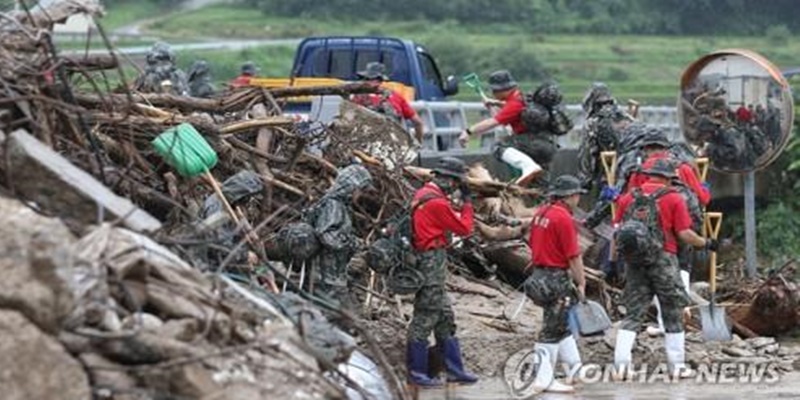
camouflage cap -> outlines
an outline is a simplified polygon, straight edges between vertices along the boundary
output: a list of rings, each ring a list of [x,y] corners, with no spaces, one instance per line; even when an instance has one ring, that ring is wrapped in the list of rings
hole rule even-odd
[[[667,159],[657,159],[651,166],[642,170],[642,173],[652,176],[658,176],[669,179],[677,178],[675,166]]]
[[[614,99],[608,86],[602,82],[594,82],[590,88],[587,91],[582,101],[582,107],[584,111],[588,112],[595,108],[595,104],[606,103],[613,103]]]
[[[147,55],[147,62],[151,64],[158,62],[167,62],[174,63],[175,59],[175,55],[169,44],[163,41],[155,42],[150,51]]]
[[[644,147],[651,146],[655,146],[667,148],[670,147],[671,143],[668,138],[665,132],[658,128],[652,127],[648,127],[645,132],[644,136],[640,142],[640,146]]]
[[[568,175],[561,175],[554,180],[550,186],[547,194],[551,197],[566,197],[575,194],[583,194],[588,192],[583,187],[581,182],[576,176],[566,174]]]
[[[388,81],[389,79],[385,74],[386,68],[384,64],[379,62],[370,62],[366,64],[366,69],[357,72],[357,76],[362,79],[371,80],[375,80]]]

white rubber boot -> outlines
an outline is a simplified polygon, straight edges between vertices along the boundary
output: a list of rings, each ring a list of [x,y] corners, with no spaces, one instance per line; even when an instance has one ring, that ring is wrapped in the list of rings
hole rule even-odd
[[[689,271],[680,270],[680,277],[687,294],[689,294],[691,289],[690,288],[690,275]],[[684,310],[684,316],[685,320],[691,320],[691,308],[687,307]]]
[[[680,270],[680,277],[684,287],[687,292],[687,294],[690,290],[690,275],[689,271]]]
[[[685,364],[685,350],[684,346],[685,342],[685,332],[678,333],[665,333],[665,346],[667,358],[671,375],[678,378],[691,378],[694,376],[694,372],[689,366]]]
[[[517,184],[523,186],[529,183],[542,172],[542,167],[535,162],[526,154],[514,148],[509,147],[504,150],[500,157],[502,161],[511,166],[522,171],[521,176],[514,182]]]
[[[569,385],[574,385],[578,380],[579,374],[582,364],[580,353],[574,336],[571,335],[559,342],[559,358],[562,363],[566,364],[568,368],[566,382]]]
[[[619,374],[620,375],[613,377],[617,380],[624,380],[631,366],[632,360],[632,351],[636,338],[636,332],[628,330],[620,329],[617,332],[614,354],[614,362]]]
[[[660,336],[664,334],[664,329],[662,313],[659,300],[657,296],[653,296],[653,304],[655,305],[657,312],[657,319],[658,327],[651,326],[646,327],[646,333],[651,337],[655,337]]]
[[[545,392],[558,393],[570,393],[574,392],[574,387],[561,383],[555,379],[555,372],[554,368],[559,349],[559,343],[553,344],[535,343],[535,349],[541,357],[539,367],[536,378],[532,384],[537,393]]]

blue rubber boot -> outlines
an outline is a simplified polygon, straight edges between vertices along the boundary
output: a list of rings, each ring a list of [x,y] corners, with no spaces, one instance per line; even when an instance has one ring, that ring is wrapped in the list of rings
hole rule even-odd
[[[441,381],[429,376],[428,353],[428,345],[426,341],[420,341],[417,340],[408,342],[407,353],[407,359],[408,379],[409,383],[423,387],[434,387],[443,385]]]
[[[458,340],[454,337],[450,337],[440,344],[442,345],[445,365],[447,372],[447,382],[470,384],[476,383],[479,379],[465,370],[462,361],[460,347]]]

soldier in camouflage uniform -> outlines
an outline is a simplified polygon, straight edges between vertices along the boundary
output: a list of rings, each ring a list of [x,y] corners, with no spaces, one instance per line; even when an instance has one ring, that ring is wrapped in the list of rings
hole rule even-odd
[[[617,151],[620,138],[620,133],[634,118],[618,107],[616,100],[612,97],[609,89],[604,83],[595,82],[587,93],[582,104],[586,117],[582,131],[581,142],[578,155],[579,165],[579,176],[585,188],[590,189],[604,180],[604,173],[600,159],[600,153],[604,151]]]
[[[640,142],[643,161],[640,169],[649,169],[659,160],[664,160],[674,167],[676,176],[668,183],[684,198],[692,221],[692,230],[700,231],[703,221],[702,209],[708,205],[711,199],[710,188],[707,184],[701,183],[699,173],[692,161],[681,157],[677,151],[673,151],[673,145],[662,130],[655,128],[648,128],[645,135]],[[683,243],[679,243],[678,259],[681,279],[686,290],[689,291],[691,262],[693,251],[690,245]],[[644,174],[635,170],[629,177],[626,192],[642,186],[649,178]],[[664,330],[663,321],[660,305],[656,298],[655,302],[657,309],[658,328],[648,327],[648,333],[653,336],[662,334]]]
[[[407,355],[408,379],[410,383],[421,386],[436,386],[442,383],[430,375],[428,360],[428,337],[433,332],[437,344],[436,348],[443,353],[448,382],[473,383],[479,379],[465,370],[462,360],[459,342],[455,337],[456,328],[452,307],[445,288],[447,251],[450,233],[467,237],[473,231],[473,207],[469,189],[465,181],[466,167],[462,160],[445,156],[434,170],[434,178],[416,192],[412,201],[411,223],[413,234],[413,247],[417,257],[417,267],[423,278],[423,284],[415,294],[413,318],[409,327]],[[457,191],[459,192],[464,203],[459,214],[455,211],[448,197]]]
[[[680,194],[667,188],[670,181],[676,177],[674,166],[666,160],[659,160],[643,171],[650,179],[640,187],[620,197],[614,222],[620,229],[612,243],[612,263],[616,263],[618,257],[625,257],[627,266],[625,270],[626,283],[623,294],[626,314],[617,333],[614,359],[618,368],[630,367],[632,349],[643,318],[654,295],[658,296],[663,314],[665,335],[665,348],[671,373],[680,377],[691,377],[692,372],[685,363],[685,336],[682,317],[682,309],[689,304],[688,294],[680,281],[677,261],[678,239],[694,246],[715,251],[718,245],[716,240],[703,238],[691,229],[692,222],[684,200]],[[645,210],[635,208],[638,196],[652,197],[655,204],[654,215],[645,230],[660,232],[662,251],[660,255],[653,255],[652,261],[642,258],[632,259],[629,255],[639,251],[618,237],[629,221]],[[648,236],[646,231],[640,237]]]
[[[551,372],[559,359],[570,367],[570,372],[577,372],[582,363],[575,339],[570,333],[568,326],[568,310],[578,299],[584,297],[585,283],[584,268],[576,230],[571,211],[578,206],[581,194],[586,192],[578,178],[570,175],[564,175],[555,179],[549,190],[549,202],[537,211],[532,221],[529,243],[532,253],[533,272],[524,284],[526,294],[538,305],[544,309],[543,323],[535,348],[538,353],[547,353],[543,357],[533,384],[537,392],[571,392],[573,388],[555,380]],[[567,377],[572,380],[576,374]]]
[[[189,94],[189,89],[186,76],[184,72],[175,66],[175,55],[168,44],[163,42],[156,42],[146,57],[147,65],[143,74],[138,77],[134,84],[134,89],[141,92],[152,93],[169,93],[184,96]]]
[[[204,60],[196,60],[189,70],[188,81],[191,97],[207,98],[211,97],[215,92],[215,88],[212,82],[211,71],[208,63]]]
[[[318,290],[332,300],[346,306],[348,295],[348,286],[347,266],[357,247],[357,238],[355,234],[348,205],[352,200],[354,193],[371,185],[372,178],[368,170],[362,165],[354,164],[340,170],[335,182],[326,194],[308,212],[304,219],[315,229],[321,248],[315,262],[320,276]]]

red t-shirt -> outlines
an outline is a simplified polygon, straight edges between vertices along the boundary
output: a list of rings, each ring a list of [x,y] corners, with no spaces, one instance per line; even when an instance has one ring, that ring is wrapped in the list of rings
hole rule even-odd
[[[664,250],[669,253],[676,254],[678,249],[677,238],[677,233],[691,228],[692,223],[685,200],[678,192],[673,191],[660,197],[656,203],[659,210],[659,217],[662,230],[664,234]],[[629,192],[618,198],[616,213],[614,220],[615,225],[621,223],[624,214],[627,208],[633,201],[633,194]],[[664,186],[662,183],[647,182],[640,187],[645,194],[649,195],[654,193]]]
[[[250,85],[250,81],[253,77],[250,75],[240,75],[235,78],[230,82],[230,86],[235,88],[248,86]]]
[[[449,200],[441,189],[430,181],[416,192],[412,201],[412,207],[419,202],[422,197],[432,193],[438,196],[428,200],[414,210],[412,217],[412,224],[414,235],[414,248],[419,251],[426,251],[446,247],[448,243],[446,233],[451,232],[460,236],[467,236],[473,231],[473,207],[471,203],[465,203],[459,215],[453,208]]]
[[[701,184],[698,173],[690,164],[683,162],[677,167],[676,172],[680,180],[696,194],[701,206],[707,206],[711,200],[711,196],[708,190]],[[627,192],[635,188],[640,187],[650,178],[647,175],[640,172],[634,172],[629,180],[627,187]],[[666,159],[672,156],[665,150],[651,154],[642,165],[642,169],[646,169],[652,167],[658,159]]]
[[[532,262],[536,267],[568,268],[570,260],[580,255],[580,250],[577,230],[569,207],[560,201],[544,206],[535,214],[531,226],[531,233],[529,239],[529,245],[532,252]]]
[[[404,119],[413,119],[417,114],[416,112],[404,97],[395,91],[391,91],[390,95],[388,96],[387,101],[390,103],[397,113],[400,116]],[[364,101],[368,101],[375,107],[379,107],[383,99],[383,94],[377,93],[371,93],[364,96],[360,96],[354,99],[358,103]]]
[[[752,112],[747,108],[745,106],[741,106],[737,109],[736,113],[737,119],[741,122],[750,122],[753,118]]]
[[[509,125],[515,134],[523,133],[526,131],[526,127],[522,121],[521,114],[525,107],[521,91],[518,89],[514,89],[506,100],[504,105],[494,117],[497,122],[502,125]]]

